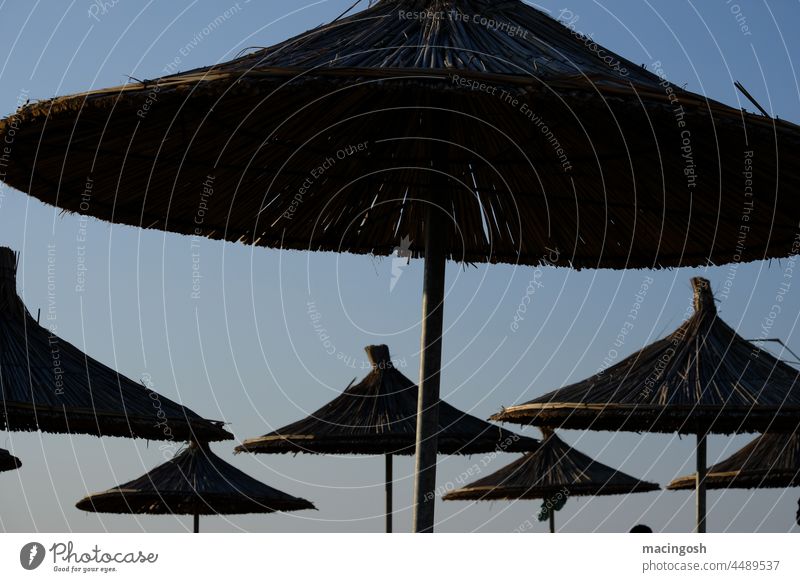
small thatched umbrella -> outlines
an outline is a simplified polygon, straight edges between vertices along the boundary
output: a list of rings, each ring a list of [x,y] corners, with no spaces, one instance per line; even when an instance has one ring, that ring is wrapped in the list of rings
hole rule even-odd
[[[377,345],[364,348],[373,367],[371,371],[360,383],[350,385],[342,394],[306,418],[260,437],[245,440],[236,450],[240,452],[263,453],[293,453],[386,455],[386,532],[392,532],[392,455],[414,455],[416,437],[418,389],[414,383],[395,368],[387,345]],[[535,439],[523,437],[461,411],[443,401],[439,406],[438,451],[442,454],[476,454],[496,451],[517,452],[534,450],[539,444]]]
[[[0,138],[14,143],[1,179],[47,203],[113,222],[273,247],[318,251],[389,254],[406,238],[415,256],[425,256],[415,489],[415,531],[433,532],[436,442],[446,260],[534,265],[542,263],[589,268],[643,268],[696,265],[791,255],[800,205],[791,193],[800,189],[800,130],[791,123],[751,114],[681,89],[518,0],[381,0],[361,12],[234,60],[155,79],[30,104],[0,123]],[[750,211],[747,245],[738,246],[741,218],[740,182],[745,150],[757,161],[751,168],[759,199]]]
[[[10,454],[10,452],[4,449],[0,449],[0,472],[10,471],[15,470],[20,468],[22,464],[20,459]]]
[[[175,457],[138,478],[100,493],[89,495],[76,504],[76,508],[92,512],[126,514],[173,514],[194,515],[194,533],[199,533],[199,516],[282,512],[316,508],[311,502],[280,491],[258,481],[223,460],[212,452],[207,444],[192,443]]]
[[[12,250],[0,246],[0,398],[0,427],[14,431],[40,430],[46,432],[146,438],[154,440],[185,440],[197,438],[213,441],[233,439],[220,422],[205,420],[194,412],[125,377],[92,358],[39,324],[29,313],[16,291],[16,275],[17,257]]]
[[[543,438],[537,451],[525,453],[521,458],[493,473],[470,484],[446,494],[443,500],[476,500],[480,501],[499,500],[544,499],[562,502],[573,496],[621,495],[659,490],[659,484],[642,481],[603,464],[570,447],[547,428],[542,428]],[[555,532],[555,508],[546,503],[543,508],[549,515],[550,532]]]
[[[701,278],[693,278],[695,312],[676,331],[625,359],[601,373],[580,382],[551,392],[524,404],[512,406],[493,416],[495,420],[579,429],[672,432],[697,435],[697,532],[705,532],[706,436],[711,433],[794,432],[800,422],[800,372],[744,339],[718,317],[709,282]]]
[[[800,435],[795,434],[763,434],[726,459],[708,468],[705,478],[706,489],[720,489],[783,488],[800,486]],[[670,490],[680,490],[691,489],[695,487],[697,476],[693,474],[674,479],[666,488]]]

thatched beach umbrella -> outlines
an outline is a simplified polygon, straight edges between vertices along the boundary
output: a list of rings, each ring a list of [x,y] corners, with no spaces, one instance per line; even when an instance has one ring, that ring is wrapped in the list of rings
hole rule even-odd
[[[122,514],[150,514],[154,515],[175,514],[192,515],[194,532],[199,533],[199,516],[204,515],[222,515],[282,512],[316,508],[311,502],[288,494],[261,483],[223,460],[212,452],[207,444],[191,443],[175,457],[138,478],[103,492],[89,495],[78,502],[76,507],[85,511]]]
[[[711,433],[794,432],[800,423],[800,372],[744,339],[718,317],[709,282],[702,278],[693,278],[694,298],[694,314],[675,331],[602,372],[582,381],[551,392],[524,404],[512,406],[493,416],[495,420],[579,429],[697,434],[697,531],[705,532],[706,436]]]
[[[0,398],[0,428],[15,431],[41,430],[45,432],[145,438],[155,440],[182,440],[192,438],[202,438],[213,441],[232,439],[232,435],[223,429],[222,422],[205,420],[194,412],[123,376],[85,354],[76,347],[55,335],[53,327],[46,329],[31,316],[16,291],[16,254],[8,248],[0,247]]]
[[[726,459],[709,467],[705,477],[706,489],[721,489],[784,488],[800,486],[800,436],[796,433],[791,434],[763,434]],[[696,482],[696,474],[675,478],[666,488],[670,490],[693,489]]]
[[[547,428],[542,428],[543,438],[537,450],[524,454],[521,458],[493,473],[470,484],[445,494],[443,500],[475,500],[480,501],[499,500],[546,499],[543,511],[548,512],[550,531],[555,532],[555,509],[551,504],[564,501],[573,496],[622,495],[659,490],[659,484],[642,481],[603,464],[570,447]]]
[[[171,64],[162,78],[29,104],[0,124],[0,138],[14,142],[0,178],[46,203],[113,222],[273,247],[319,251],[388,254],[408,239],[412,255],[425,257],[415,495],[415,531],[432,531],[442,325],[446,260],[598,268],[681,266],[786,256],[792,253],[800,202],[790,194],[800,189],[800,134],[796,125],[747,113],[683,90],[517,0],[380,0],[366,10],[226,63],[177,74]],[[758,203],[749,207],[747,244],[739,245],[742,171],[749,161]]]
[[[20,460],[16,457],[10,454],[10,452],[4,449],[0,449],[0,472],[10,471],[15,470],[20,468],[22,464]]]
[[[392,455],[410,455],[415,453],[418,388],[413,382],[396,369],[391,360],[389,349],[385,344],[365,347],[372,369],[360,383],[350,385],[342,394],[306,418],[260,437],[245,440],[236,448],[236,452],[269,453],[361,454],[386,456],[386,532],[392,532]],[[538,445],[537,440],[518,435],[463,412],[443,401],[439,405],[438,450],[440,454],[478,454],[496,451],[517,452],[534,450]]]

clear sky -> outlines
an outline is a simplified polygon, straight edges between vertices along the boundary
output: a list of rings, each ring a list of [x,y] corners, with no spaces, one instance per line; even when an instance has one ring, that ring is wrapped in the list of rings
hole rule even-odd
[[[157,390],[209,418],[225,419],[238,440],[264,433],[310,413],[365,373],[363,345],[387,342],[409,378],[417,378],[422,262],[412,260],[393,289],[391,259],[284,252],[211,241],[200,244],[201,298],[191,301],[193,264],[190,238],[88,221],[85,289],[76,292],[79,216],[66,216],[0,183],[0,243],[23,253],[17,286],[31,312],[47,304],[47,245],[57,248],[57,302],[59,335],[134,380],[149,374]],[[508,327],[533,275],[533,268],[448,266],[442,397],[484,419],[503,406],[524,401],[594,373],[606,357],[645,278],[653,277],[635,326],[619,353],[623,357],[677,327],[690,301],[689,276],[704,275],[718,288],[729,282],[731,291],[718,303],[722,317],[746,338],[757,337],[784,275],[785,261],[724,267],[651,272],[577,271],[547,268],[537,275],[542,284],[516,334]],[[274,1],[0,0],[0,115],[12,113],[20,102],[156,77],[177,58],[182,70],[229,59],[246,47],[267,46],[337,17],[353,0],[286,3]],[[672,82],[732,105],[754,109],[733,88],[738,79],[770,113],[800,123],[800,95],[795,62],[800,52],[800,3],[796,0],[544,0],[535,5],[557,17],[571,14],[578,29],[638,64],[659,61]],[[188,517],[115,516],[86,514],[73,507],[79,497],[137,477],[164,460],[158,443],[35,433],[0,433],[0,445],[23,459],[22,470],[0,475],[0,531],[178,531],[191,525]],[[277,488],[314,501],[320,511],[280,515],[206,518],[202,528],[211,531],[382,531],[383,458],[233,455],[234,442],[214,444],[214,450],[239,468]],[[556,518],[562,531],[625,531],[640,521],[660,531],[691,531],[695,504],[690,492],[659,492],[622,497],[570,499]],[[624,433],[562,431],[562,437],[579,449],[634,476],[663,484],[694,469],[694,438]],[[799,489],[709,493],[709,531],[792,531]],[[439,531],[514,531],[538,511],[538,502],[438,503]],[[793,283],[770,335],[782,338],[799,353],[800,283]],[[412,459],[396,461],[395,530],[411,530]],[[454,482],[482,457],[441,459],[438,483]],[[728,456],[752,437],[710,437],[709,463]],[[307,312],[312,301],[331,340],[323,346]],[[483,472],[496,470],[516,456],[500,455]],[[228,15],[211,34],[203,30],[227,10]]]

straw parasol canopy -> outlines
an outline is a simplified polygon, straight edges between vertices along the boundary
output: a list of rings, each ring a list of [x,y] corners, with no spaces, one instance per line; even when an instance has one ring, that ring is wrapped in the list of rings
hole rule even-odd
[[[198,437],[213,441],[232,439],[232,435],[223,429],[223,422],[205,420],[194,412],[123,376],[87,355],[39,324],[30,314],[16,292],[16,276],[17,256],[9,248],[1,247],[0,252],[0,410],[0,428],[17,431],[41,430],[45,432],[145,438],[153,440],[177,440]]]
[[[560,249],[558,264],[581,267],[643,267],[706,264],[710,258],[718,262],[785,256],[791,252],[800,202],[783,193],[800,189],[800,136],[794,124],[749,114],[684,90],[595,43],[523,2],[486,0],[384,0],[367,9],[228,62],[148,80],[28,104],[0,124],[0,138],[14,134],[13,153],[4,180],[12,186],[60,208],[119,223],[274,247],[389,255],[399,243],[398,233],[410,237],[417,252],[425,238],[422,199],[439,203],[458,227],[446,228],[446,255],[458,261],[538,264],[549,249]],[[759,189],[746,248],[737,250],[743,150],[754,151],[753,178]],[[433,172],[416,169],[424,159],[454,179],[438,184]],[[319,181],[309,173],[332,158]],[[307,177],[313,184],[294,199]]]
[[[415,451],[418,393],[417,386],[393,366],[389,349],[387,345],[375,345],[364,348],[373,368],[358,384],[352,384],[339,396],[306,418],[262,436],[245,440],[236,448],[236,452],[271,453],[363,454],[386,456],[387,478],[387,532],[391,531],[391,515],[392,455],[412,455]],[[443,401],[439,407],[438,449],[440,454],[477,454],[495,451],[516,452],[533,450],[539,445],[535,439],[518,435],[461,411]]]
[[[706,489],[722,489],[783,488],[800,486],[800,436],[796,433],[790,435],[782,434],[766,434],[760,436],[726,459],[708,468],[705,479]],[[670,490],[694,489],[697,475],[693,474],[674,479],[666,488]]]
[[[543,438],[539,447],[535,451],[524,454],[521,458],[493,473],[459,489],[446,493],[443,500],[496,500],[549,499],[561,493],[564,497],[592,495],[615,495],[655,491],[660,489],[658,484],[642,481],[596,461],[588,456],[570,447],[547,428],[542,428]],[[554,512],[552,508],[549,512],[552,520]],[[551,520],[551,531],[555,525]]]
[[[491,418],[495,420],[578,429],[672,432],[687,434],[718,433],[725,434],[767,431],[792,433],[800,423],[800,372],[741,337],[718,316],[709,282],[702,278],[693,278],[694,313],[673,332],[602,372],[582,381],[548,393],[527,403],[508,407]]]
[[[604,371],[585,380],[551,392],[524,404],[512,406],[493,416],[494,420],[531,424],[600,430],[694,433],[698,436],[697,459],[698,531],[705,531],[705,505],[706,435],[710,433],[794,432],[800,423],[800,372],[744,339],[718,317],[710,284],[705,278],[692,278],[695,312],[677,330]]]
[[[410,254],[425,257],[415,524],[416,531],[433,531],[433,506],[426,501],[434,489],[445,260],[617,268],[696,265],[791,255],[800,202],[787,194],[800,188],[800,133],[794,124],[747,113],[687,91],[603,48],[590,39],[518,0],[380,0],[370,8],[228,62],[180,73],[169,66],[165,77],[28,104],[0,123],[0,138],[14,142],[0,179],[51,205],[118,223],[265,246],[320,251],[389,254],[404,240],[411,240]],[[751,208],[747,246],[739,245],[741,171],[750,158],[759,201]]]
[[[287,453],[412,455],[415,451],[416,424],[418,393],[418,386],[393,366],[388,345],[375,345],[364,348],[373,368],[362,381],[349,385],[343,393],[321,408],[303,419],[262,436],[245,440],[235,449],[239,452],[266,453]],[[461,411],[445,402],[441,402],[439,408],[438,450],[440,454],[455,455],[469,455],[501,450],[509,452],[519,452],[533,450],[539,445],[535,439],[521,436]]]
[[[100,493],[90,495],[77,502],[76,507],[81,510],[101,513],[134,514],[182,514],[195,516],[195,534],[199,530],[199,515],[266,513],[315,509],[311,502],[288,494],[268,486],[249,476],[226,462],[212,452],[207,444],[192,443],[175,457],[138,478]]]
[[[10,454],[10,452],[4,449],[0,449],[0,472],[10,471],[15,470],[20,468],[22,464],[20,459]]]

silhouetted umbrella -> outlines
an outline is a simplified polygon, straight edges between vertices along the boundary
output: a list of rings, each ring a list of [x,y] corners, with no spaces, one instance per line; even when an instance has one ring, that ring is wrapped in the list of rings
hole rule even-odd
[[[559,496],[564,501],[572,496],[616,495],[654,491],[660,489],[659,485],[637,479],[601,463],[570,447],[550,430],[542,428],[543,438],[540,445],[535,451],[526,453],[519,459],[495,472],[472,483],[443,495],[443,500],[475,500],[479,501],[500,500],[540,499],[551,500]],[[554,507],[546,507],[542,508],[549,513],[550,531],[555,532]]]
[[[214,441],[232,439],[221,422],[205,420],[192,411],[127,378],[88,356],[38,323],[28,312],[16,291],[16,255],[8,248],[0,247],[0,397],[0,427],[15,431],[41,430],[45,432],[145,438],[155,440],[180,440],[195,437]]]
[[[414,455],[415,448],[418,387],[394,367],[387,345],[377,345],[364,348],[372,366],[371,372],[359,383],[350,385],[342,394],[306,418],[260,437],[245,440],[236,448],[236,452],[267,453],[294,453],[386,455],[386,532],[392,532],[392,455]],[[518,435],[459,410],[445,402],[439,404],[438,450],[442,454],[476,454],[496,451],[515,452],[534,450],[538,445],[537,440]]]
[[[20,468],[22,464],[20,460],[16,457],[10,454],[10,452],[4,449],[0,449],[0,472],[10,471],[15,470]]]
[[[726,459],[708,468],[705,478],[706,489],[718,489],[783,488],[800,486],[800,436],[793,434],[766,434],[760,436]],[[670,490],[690,489],[695,487],[697,474],[675,478],[666,488]]]
[[[127,514],[182,514],[194,516],[194,532],[199,533],[199,515],[215,515],[283,512],[315,508],[311,502],[285,493],[259,482],[226,462],[212,452],[207,445],[192,443],[172,459],[138,478],[100,493],[89,495],[76,504],[76,508],[91,512]]]
[[[767,431],[778,432],[794,432],[800,422],[800,397],[799,372],[741,337],[718,317],[709,282],[701,278],[692,278],[695,313],[675,331],[602,372],[582,381],[551,392],[524,404],[509,407],[492,417],[496,420],[538,425],[609,430],[692,433],[697,434],[697,461],[698,531],[705,531],[705,501],[706,435],[712,433],[724,434]]]
[[[800,189],[800,133],[794,124],[746,113],[681,89],[517,0],[382,0],[361,12],[232,61],[152,80],[29,104],[0,124],[0,138],[13,140],[13,154],[1,179],[51,205],[120,223],[274,247],[388,255],[406,239],[412,255],[425,257],[414,530],[432,532],[438,404],[445,260],[619,268],[693,265],[791,255],[800,204],[790,193]],[[756,204],[749,208],[747,245],[740,245],[741,173],[751,156],[752,180],[759,185]]]

